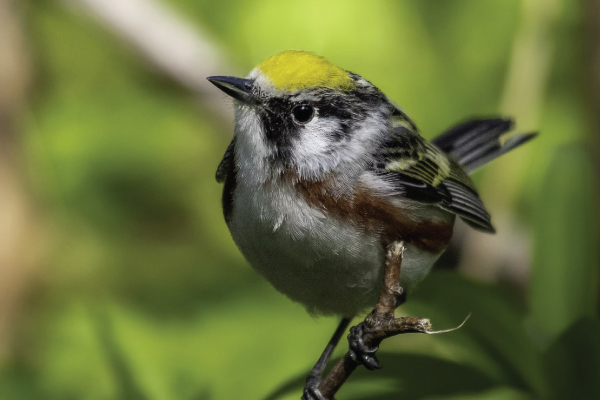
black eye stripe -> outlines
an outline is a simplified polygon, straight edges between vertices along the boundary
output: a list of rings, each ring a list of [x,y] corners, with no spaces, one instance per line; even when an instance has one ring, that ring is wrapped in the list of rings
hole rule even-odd
[[[322,89],[309,100],[305,95],[301,98],[290,96],[276,96],[262,99],[262,106],[260,112],[266,138],[275,151],[275,158],[284,163],[290,160],[293,143],[293,140],[298,138],[301,131],[317,114],[320,119],[329,120],[330,131],[323,133],[335,141],[347,141],[352,138],[357,126],[363,122],[367,114],[386,102],[385,97],[378,92],[368,93],[356,92],[341,94],[328,90]],[[332,126],[331,122],[338,122]]]

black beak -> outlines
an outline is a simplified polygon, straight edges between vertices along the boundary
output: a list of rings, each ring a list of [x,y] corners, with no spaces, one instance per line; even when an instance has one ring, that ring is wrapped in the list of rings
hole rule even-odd
[[[216,86],[228,95],[236,99],[245,103],[251,103],[255,100],[252,94],[253,81],[249,79],[223,76],[213,76],[206,79]]]

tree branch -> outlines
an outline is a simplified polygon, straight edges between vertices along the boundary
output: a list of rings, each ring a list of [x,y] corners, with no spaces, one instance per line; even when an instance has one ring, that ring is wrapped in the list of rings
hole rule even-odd
[[[376,347],[385,339],[399,334],[410,333],[435,333],[430,331],[431,325],[428,319],[415,317],[395,318],[394,314],[398,296],[402,294],[402,288],[398,285],[404,249],[403,242],[394,242],[388,248],[385,271],[384,284],[381,290],[379,301],[375,309],[363,321],[366,333],[363,339],[367,347]],[[352,373],[360,365],[348,352],[332,369],[322,382],[319,388],[325,398],[331,399]]]
[[[66,4],[76,6],[85,10],[94,18],[130,45],[145,59],[161,72],[192,92],[197,94],[204,103],[215,111],[225,120],[231,120],[231,110],[223,100],[222,93],[216,89],[205,78],[209,76],[235,74],[232,67],[226,60],[217,43],[196,24],[188,23],[170,7],[155,0],[61,0]]]

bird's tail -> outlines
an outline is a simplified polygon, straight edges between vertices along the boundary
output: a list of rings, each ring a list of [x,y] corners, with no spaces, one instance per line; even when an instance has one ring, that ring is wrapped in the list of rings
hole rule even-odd
[[[509,119],[494,118],[492,119],[475,119],[459,124],[432,140],[433,144],[452,156],[470,173],[486,163],[532,139],[537,133],[515,134],[506,134],[513,126],[513,121]]]

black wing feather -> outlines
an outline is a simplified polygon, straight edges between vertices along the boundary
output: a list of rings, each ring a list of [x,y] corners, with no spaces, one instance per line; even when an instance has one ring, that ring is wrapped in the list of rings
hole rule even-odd
[[[512,119],[496,118],[489,119],[476,119],[467,121],[452,128],[432,140],[432,143],[446,153],[452,156],[468,172],[472,172],[488,162],[517,147],[536,136],[534,133],[508,135],[504,134],[511,130],[514,125]]]
[[[506,153],[537,136],[537,133],[527,133],[525,134],[515,134],[506,140],[503,145],[496,144],[492,146],[488,146],[484,149],[478,149],[477,153],[465,159],[465,166],[469,171],[473,171],[484,165],[490,161]]]
[[[226,178],[231,166],[234,162],[234,153],[235,137],[228,146],[222,159],[218,166],[215,176],[217,182],[221,183],[225,182]]]
[[[444,194],[434,187],[420,180],[398,172],[380,172],[377,174],[381,177],[394,188],[394,195],[397,195],[416,201],[429,204],[440,204],[444,199]]]
[[[475,119],[464,122],[453,127],[432,140],[435,145],[445,152],[455,157],[459,163],[463,156],[469,154],[474,149],[484,144],[495,140],[503,133],[509,131],[513,125],[512,119],[495,118],[490,119]]]
[[[460,183],[452,179],[447,179],[442,184],[446,189],[450,196],[450,201],[439,205],[443,208],[458,215],[468,224],[475,229],[491,233],[496,232],[491,223],[491,216],[487,211],[483,203],[476,192]]]

